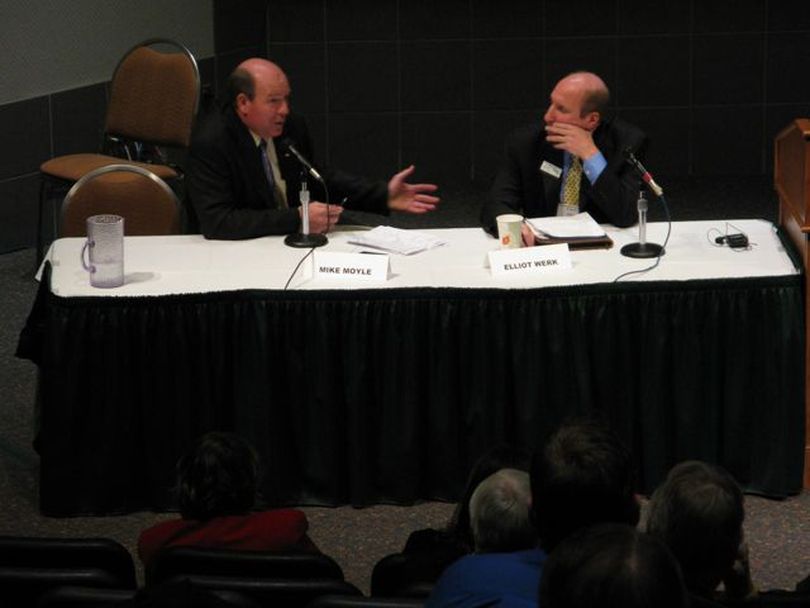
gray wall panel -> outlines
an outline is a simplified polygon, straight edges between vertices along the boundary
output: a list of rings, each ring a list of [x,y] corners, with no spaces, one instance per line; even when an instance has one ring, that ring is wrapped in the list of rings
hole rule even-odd
[[[169,37],[182,42],[199,58],[212,56],[214,52],[213,0],[74,0],[68,1],[30,0],[6,0],[0,3],[0,104],[26,99],[109,80],[117,61],[128,49],[144,39],[152,37]]]

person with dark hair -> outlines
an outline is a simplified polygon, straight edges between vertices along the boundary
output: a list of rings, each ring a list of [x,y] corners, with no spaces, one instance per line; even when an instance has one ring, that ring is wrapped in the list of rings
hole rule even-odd
[[[639,517],[639,505],[634,490],[634,478],[630,454],[620,441],[606,426],[592,420],[573,420],[560,426],[541,449],[533,455],[530,474],[531,494],[531,514],[539,536],[539,547],[528,551],[493,554],[464,558],[449,568],[438,582],[427,606],[477,607],[493,605],[508,606],[536,606],[537,589],[546,555],[564,538],[580,528],[602,522],[611,522],[635,525]],[[509,579],[501,579],[496,575],[501,569],[511,573]]]
[[[635,479],[630,452],[607,426],[593,420],[573,420],[561,426],[551,437],[544,447],[538,450],[533,457],[531,471],[532,508],[541,546],[547,551],[551,551],[565,537],[580,528],[602,522],[622,523],[634,526],[638,523],[640,511],[638,499],[635,493]]]
[[[546,556],[537,546],[536,533],[531,523],[530,512],[531,495],[528,473],[512,469],[502,469],[482,481],[474,492],[470,501],[470,512],[476,553],[463,557],[449,567],[438,581],[426,603],[427,607],[452,606],[511,606],[532,605],[536,595],[539,568]]]
[[[678,564],[663,543],[626,525],[607,523],[578,530],[559,543],[544,564],[539,594],[539,605],[545,608],[686,608],[690,605]]]
[[[434,184],[411,184],[405,180],[415,171],[412,165],[393,176],[388,183],[370,181],[338,171],[321,171],[327,188],[306,172],[289,148],[289,144],[313,163],[313,146],[304,120],[290,113],[290,87],[286,74],[275,64],[262,58],[251,58],[241,63],[230,76],[227,86],[228,98],[220,110],[211,112],[196,128],[190,145],[186,178],[188,224],[191,231],[200,230],[207,239],[243,239],[297,232],[302,222],[299,194],[305,184],[312,197],[308,218],[311,233],[323,233],[339,219],[344,207],[385,214],[392,210],[419,214],[433,210],[440,200],[432,194],[437,188]]]
[[[744,510],[742,493],[733,477],[721,467],[699,461],[685,461],[672,468],[664,481],[653,493],[648,507],[647,531],[667,545],[680,564],[688,590],[695,596],[708,600],[734,603],[755,597],[756,593],[751,581],[743,535]],[[724,595],[717,594],[717,587],[724,582]]]
[[[177,461],[177,496],[181,517],[154,525],[141,533],[138,543],[138,554],[144,565],[148,565],[162,548],[173,546],[194,546],[206,548],[225,548],[260,551],[317,552],[317,548],[307,535],[308,522],[304,513],[296,509],[281,509],[250,513],[255,504],[258,474],[258,458],[254,449],[241,437],[233,433],[211,432],[200,437],[186,454]]]
[[[481,223],[489,233],[496,234],[496,217],[501,214],[517,213],[529,217],[572,215],[581,211],[588,212],[598,223],[611,223],[622,228],[634,224],[637,218],[637,202],[641,181],[624,157],[626,148],[642,158],[648,140],[641,130],[618,118],[608,118],[607,112],[610,96],[608,87],[600,77],[590,72],[574,72],[561,79],[551,92],[549,105],[542,120],[520,128],[511,133],[507,139],[505,155],[481,212]],[[526,225],[523,231],[524,244],[534,245],[534,235]]]

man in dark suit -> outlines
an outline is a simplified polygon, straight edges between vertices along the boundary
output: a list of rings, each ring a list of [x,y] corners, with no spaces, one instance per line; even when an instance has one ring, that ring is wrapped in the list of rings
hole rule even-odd
[[[433,209],[440,199],[430,194],[438,188],[432,184],[410,184],[404,180],[415,170],[411,166],[393,176],[388,183],[373,182],[337,171],[323,171],[330,204],[326,204],[326,192],[317,180],[307,177],[301,166],[283,142],[290,142],[306,158],[312,159],[312,144],[304,121],[290,114],[290,88],[286,75],[277,65],[264,59],[252,58],[241,63],[228,80],[228,100],[221,109],[206,117],[195,131],[190,147],[186,179],[189,227],[212,239],[240,239],[292,233],[299,230],[302,220],[298,194],[305,182],[313,200],[309,206],[310,233],[322,233],[337,222],[343,209],[340,202],[353,209],[383,213],[395,210],[413,213],[424,213]]]
[[[622,227],[632,225],[637,217],[636,203],[641,182],[624,159],[624,150],[629,148],[638,156],[646,146],[646,137],[641,130],[617,118],[607,119],[605,113],[609,100],[609,90],[601,78],[589,72],[575,72],[560,80],[551,93],[549,106],[543,118],[543,124],[536,123],[517,129],[508,137],[505,158],[496,176],[488,199],[482,208],[481,220],[485,229],[494,234],[496,230],[496,217],[501,214],[516,213],[529,217],[564,215],[587,211],[600,223],[611,223]],[[528,226],[524,225],[523,238],[526,245],[534,245],[534,238]]]

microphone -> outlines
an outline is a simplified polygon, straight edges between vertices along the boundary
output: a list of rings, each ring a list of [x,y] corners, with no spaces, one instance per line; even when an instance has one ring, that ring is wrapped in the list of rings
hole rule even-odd
[[[295,148],[292,142],[289,138],[284,138],[281,143],[283,147],[295,156],[298,161],[307,171],[314,178],[322,182],[323,178],[307,159]]]
[[[659,197],[663,194],[663,190],[655,181],[650,173],[634,155],[630,147],[624,149],[624,155],[627,162],[637,171],[641,178],[649,187],[656,196]]]

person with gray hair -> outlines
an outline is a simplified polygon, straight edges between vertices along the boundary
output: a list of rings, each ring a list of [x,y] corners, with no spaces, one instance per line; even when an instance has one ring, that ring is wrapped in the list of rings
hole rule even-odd
[[[470,608],[496,605],[507,607],[535,606],[540,570],[546,555],[537,545],[537,535],[530,518],[531,496],[528,473],[514,469],[501,469],[483,480],[474,491],[469,503],[470,516],[476,553],[463,557],[448,568],[437,583],[425,605],[429,607],[449,606]]]
[[[531,493],[528,473],[514,469],[505,468],[489,476],[478,485],[470,500],[469,507],[476,553],[519,551],[532,548],[537,544],[537,534],[530,518]]]

